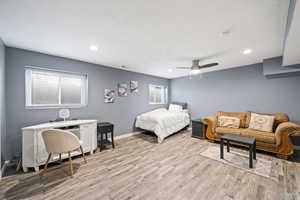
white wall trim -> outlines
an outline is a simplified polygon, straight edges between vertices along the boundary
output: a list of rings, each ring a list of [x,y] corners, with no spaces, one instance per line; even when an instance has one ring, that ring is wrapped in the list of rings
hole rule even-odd
[[[114,137],[114,140],[118,140],[122,139],[136,135],[143,133],[143,131],[138,131],[134,132],[128,133]]]
[[[137,132],[133,132],[124,134],[117,136],[114,137],[114,140],[118,140],[133,136],[144,133],[146,131],[135,131]],[[188,127],[187,131],[188,130],[191,131],[192,129],[192,127]]]

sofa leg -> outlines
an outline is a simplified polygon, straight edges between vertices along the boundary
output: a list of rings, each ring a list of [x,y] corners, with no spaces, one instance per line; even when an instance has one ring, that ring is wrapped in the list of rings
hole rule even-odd
[[[288,155],[278,154],[280,153],[276,154],[276,157],[286,160],[287,160],[289,156]]]

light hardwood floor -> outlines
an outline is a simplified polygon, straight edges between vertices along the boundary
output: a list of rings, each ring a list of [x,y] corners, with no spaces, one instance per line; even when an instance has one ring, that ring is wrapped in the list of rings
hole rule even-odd
[[[152,199],[171,200],[212,199],[268,199],[272,200],[287,199],[300,199],[300,164],[282,160],[284,175],[280,177],[279,183],[267,178],[247,172],[243,170],[200,156],[199,152],[203,151],[210,145],[219,145],[202,140],[191,138],[190,131],[184,131],[166,139],[162,144],[157,144],[154,137],[143,134],[134,136],[117,141],[116,150],[106,150],[87,157],[88,163],[84,163],[81,157],[74,160],[74,178],[68,177],[68,162],[64,162],[60,165],[51,165],[46,173],[42,178],[34,172],[3,178],[0,184],[0,199],[98,199],[102,200],[111,199]],[[264,157],[279,161],[275,157],[259,153],[257,158]]]

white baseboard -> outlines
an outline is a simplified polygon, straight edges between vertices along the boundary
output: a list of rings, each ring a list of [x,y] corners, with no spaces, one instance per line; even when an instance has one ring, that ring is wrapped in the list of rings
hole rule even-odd
[[[146,131],[137,131],[135,132],[127,133],[122,135],[116,136],[113,138],[116,140],[122,139],[128,137],[140,134]],[[192,127],[188,127],[187,130],[191,131],[192,129]]]
[[[128,133],[114,137],[115,140],[117,140],[125,138],[136,135],[140,134],[144,131],[136,131],[138,132],[134,132]]]

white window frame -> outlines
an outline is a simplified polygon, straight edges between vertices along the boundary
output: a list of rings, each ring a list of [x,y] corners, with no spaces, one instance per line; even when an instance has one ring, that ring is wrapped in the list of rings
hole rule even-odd
[[[154,105],[163,105],[168,104],[168,87],[163,85],[159,85],[149,84],[148,95],[149,93],[149,104]],[[162,88],[164,93],[165,99],[160,98],[165,102],[151,102],[150,93],[151,87],[158,87]]]
[[[42,68],[29,66],[25,66],[25,105],[26,109],[41,109],[62,108],[78,108],[87,106],[88,102],[88,77],[86,74],[82,74],[64,71],[48,69],[46,68]],[[61,87],[59,87],[59,92],[58,97],[59,103],[57,104],[35,104],[37,105],[32,104],[32,79],[31,75],[33,71],[37,71],[45,73],[56,75],[60,77],[74,77],[79,78],[82,80],[83,86],[81,89],[81,103],[79,104],[61,104]]]

